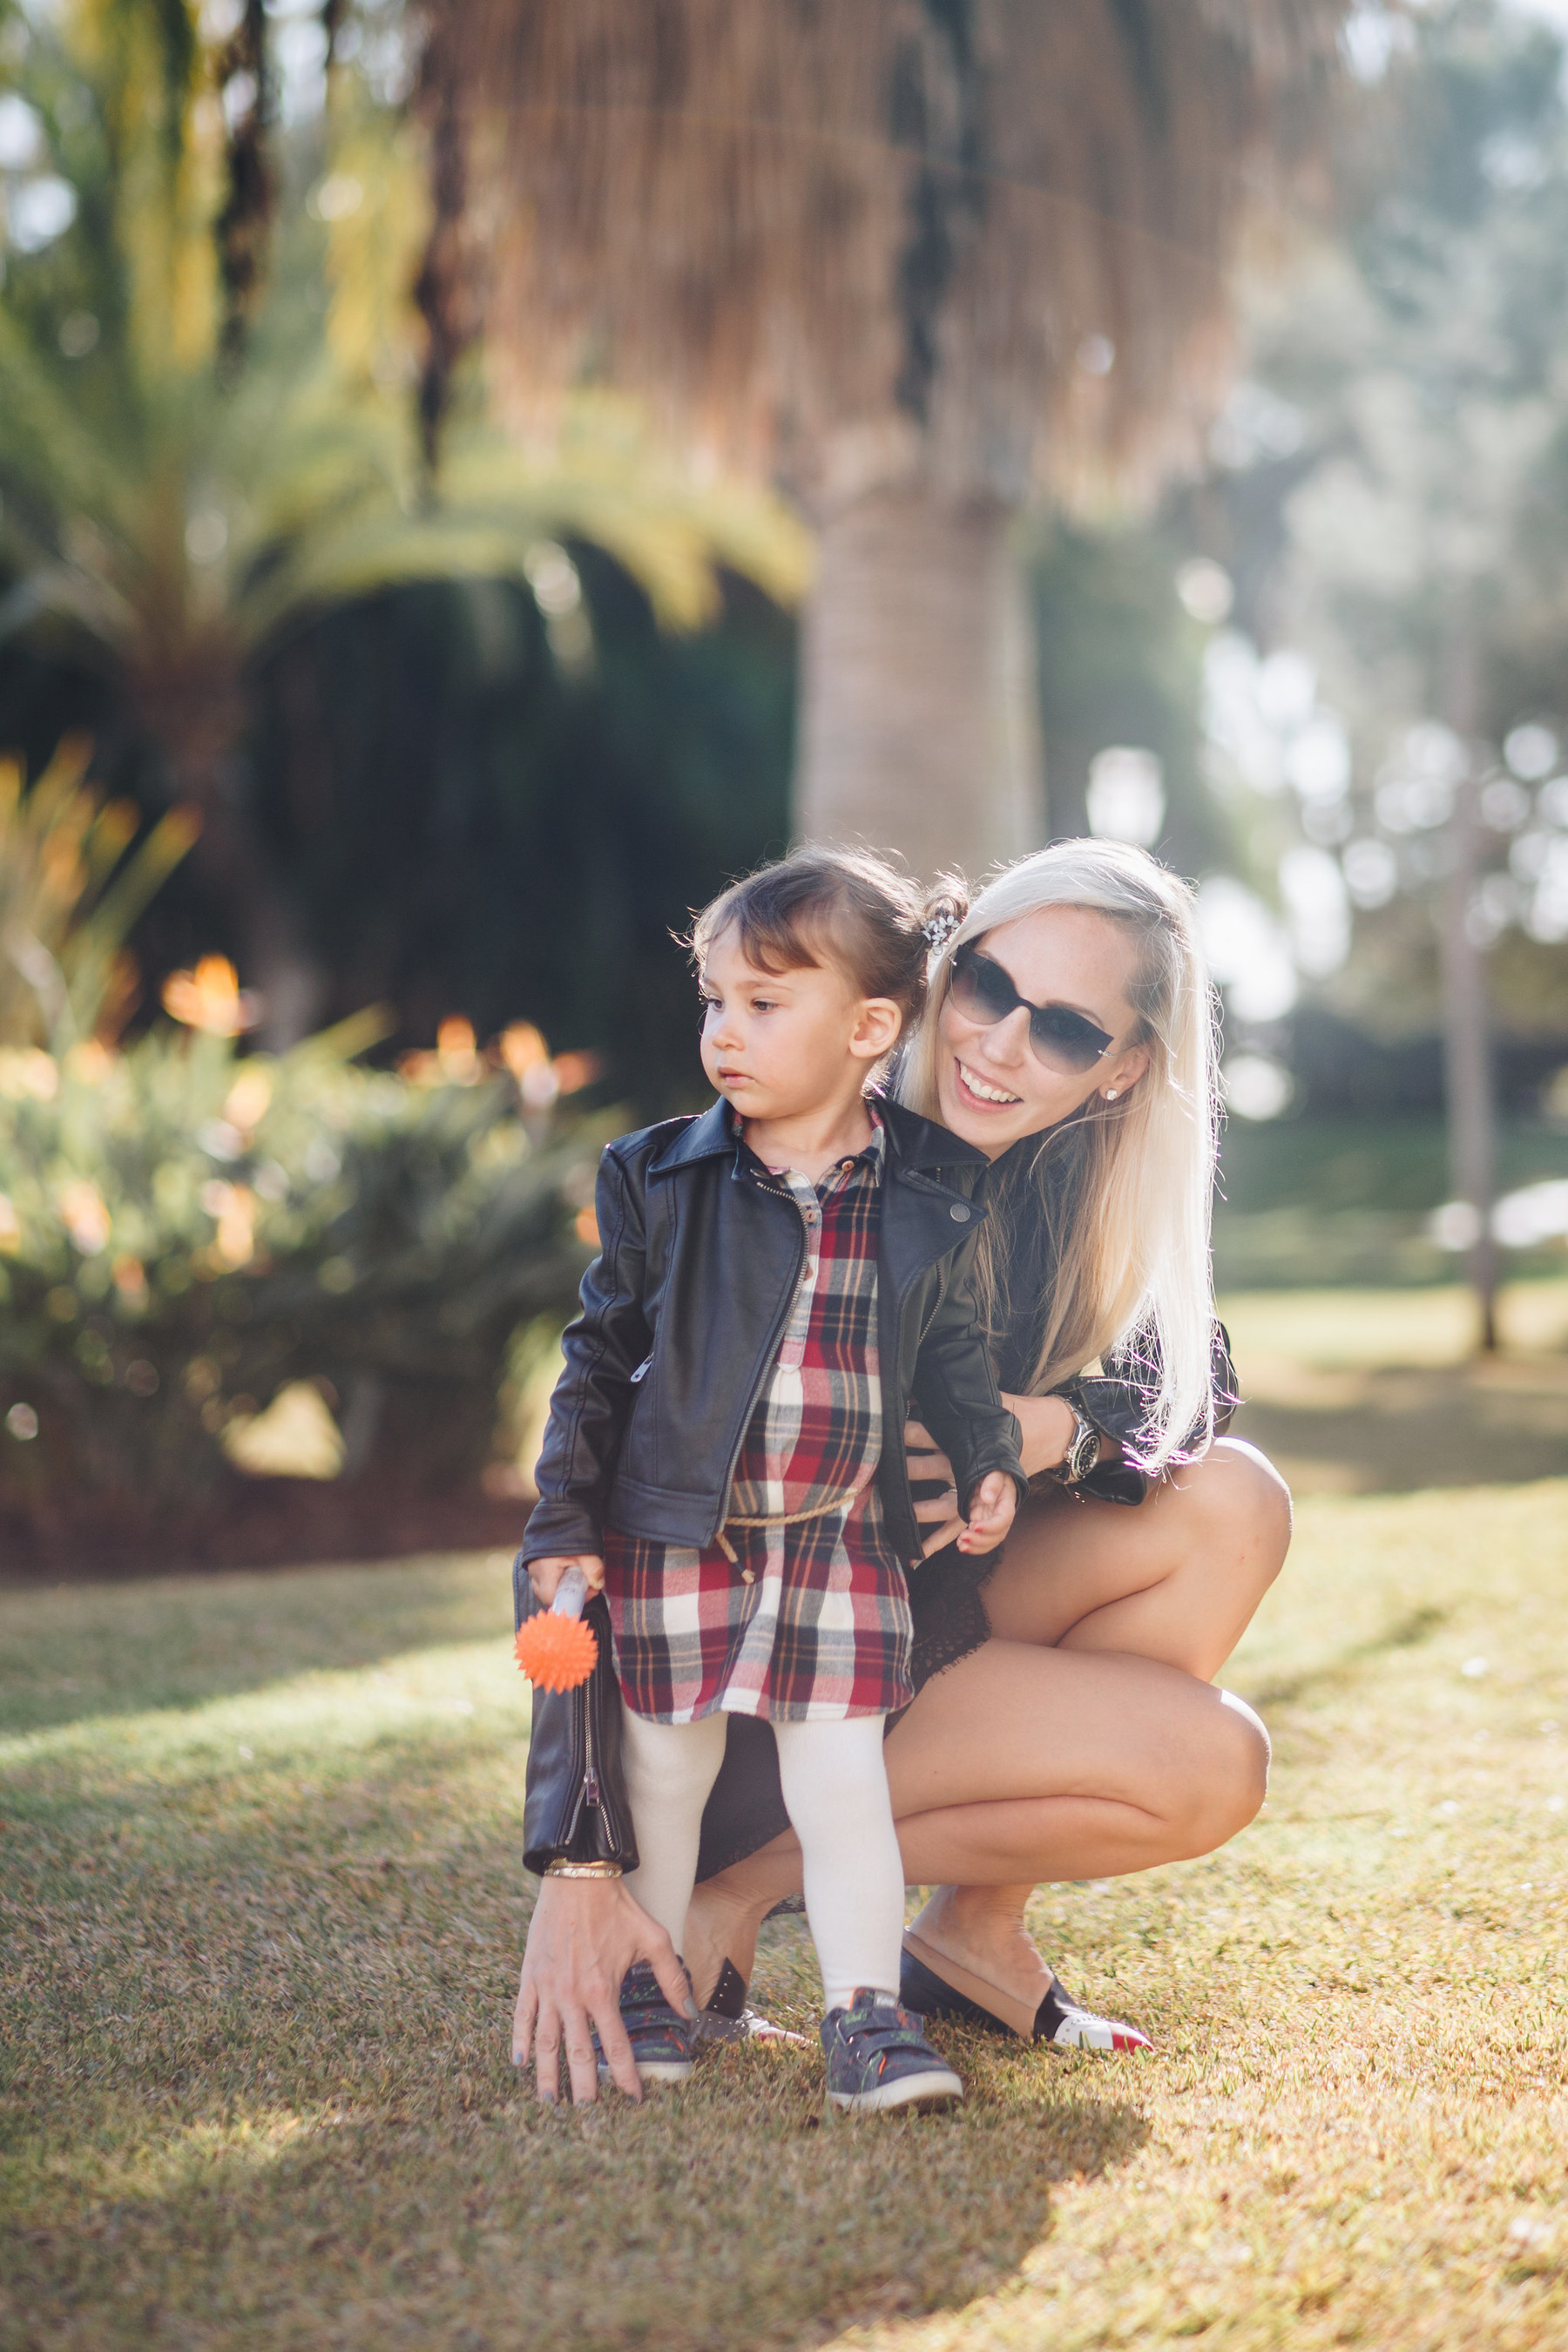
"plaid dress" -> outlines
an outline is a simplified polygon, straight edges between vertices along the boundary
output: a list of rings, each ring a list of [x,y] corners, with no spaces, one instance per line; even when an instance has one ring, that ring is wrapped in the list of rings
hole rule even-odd
[[[625,1701],[636,1713],[665,1722],[685,1723],[719,1710],[784,1721],[886,1714],[910,1700],[910,1613],[906,1573],[889,1539],[874,1480],[881,1448],[881,1399],[877,1337],[877,1256],[885,1135],[873,1108],[873,1141],[859,1156],[838,1162],[816,1187],[796,1171],[771,1172],[752,1158],[748,1179],[791,1200],[802,1221],[805,1261],[771,1378],[756,1405],[738,1459],[729,1506],[737,1517],[798,1512],[838,1495],[853,1497],[844,1507],[789,1526],[749,1528],[727,1522],[732,1562],[717,1542],[700,1550],[659,1543],[606,1527],[604,1549],[616,1669]]]

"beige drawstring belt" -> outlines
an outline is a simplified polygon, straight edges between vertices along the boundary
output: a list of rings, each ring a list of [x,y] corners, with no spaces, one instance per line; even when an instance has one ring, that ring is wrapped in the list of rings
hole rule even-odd
[[[791,1512],[763,1515],[745,1515],[731,1513],[717,1535],[717,1544],[731,1564],[739,1566],[738,1556],[726,1536],[725,1528],[781,1528],[805,1523],[847,1508],[859,1500],[868,1488],[861,1487],[831,1497],[819,1504]],[[754,1581],[754,1571],[742,1570],[743,1581]]]

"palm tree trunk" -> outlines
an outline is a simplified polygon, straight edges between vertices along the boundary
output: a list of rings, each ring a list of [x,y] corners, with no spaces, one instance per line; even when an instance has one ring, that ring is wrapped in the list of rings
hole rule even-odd
[[[1041,845],[1046,833],[1032,626],[1010,535],[1011,511],[999,501],[952,501],[923,488],[873,489],[834,512],[820,531],[817,576],[804,617],[801,738],[797,762],[796,825],[802,836],[896,849],[924,877],[955,863],[973,874]]]

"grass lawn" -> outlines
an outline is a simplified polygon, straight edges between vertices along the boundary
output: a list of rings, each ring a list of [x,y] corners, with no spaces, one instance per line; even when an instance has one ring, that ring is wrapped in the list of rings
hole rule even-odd
[[[1500,1295],[1500,1351],[1489,1360],[1473,1357],[1478,1316],[1470,1294],[1457,1285],[1403,1290],[1251,1292],[1222,1299],[1247,1400],[1237,1426],[1279,1462],[1297,1495],[1385,1492],[1541,1479],[1568,1467],[1568,1279],[1512,1282]]]
[[[510,2073],[505,2032],[528,1902],[517,1859],[525,1693],[508,1661],[506,1562],[495,1556],[0,1595],[0,1870],[6,2008],[0,2345],[84,2352],[118,2347],[767,2347],[847,2341],[877,2352],[1135,2345],[1559,2347],[1568,2344],[1568,1482],[1307,1498],[1289,1570],[1226,1679],[1263,1707],[1278,1743],[1273,1796],[1259,1822],[1217,1857],[1124,1881],[1045,1889],[1034,1920],[1069,1986],[1150,2027],[1154,2060],[1056,2056],[944,2034],[972,2087],[957,2115],[857,2125],[823,2116],[814,2053],[725,2052],[679,2098],[542,2114]],[[758,1995],[809,2029],[813,1965],[800,1922],[766,1930]]]

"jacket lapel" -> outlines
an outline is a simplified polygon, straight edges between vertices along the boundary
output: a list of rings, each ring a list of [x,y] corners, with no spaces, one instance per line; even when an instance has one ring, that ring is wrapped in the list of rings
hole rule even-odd
[[[881,1224],[881,1257],[895,1299],[901,1300],[921,1272],[958,1247],[983,1223],[986,1211],[976,1197],[989,1164],[984,1154],[944,1129],[892,1102],[879,1104],[888,1131],[888,1187]]]

